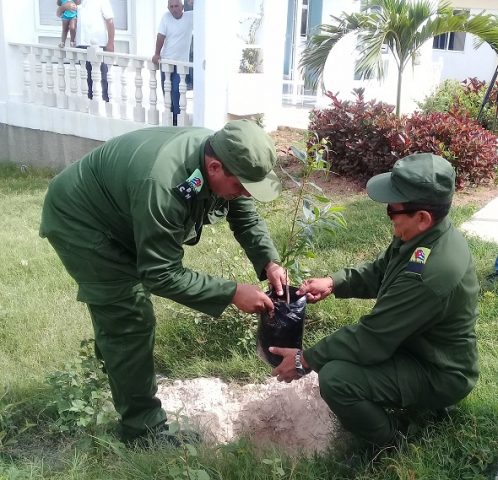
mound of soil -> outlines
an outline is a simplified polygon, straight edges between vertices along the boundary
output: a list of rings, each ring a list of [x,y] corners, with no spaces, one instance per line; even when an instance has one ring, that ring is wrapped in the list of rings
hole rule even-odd
[[[256,446],[275,445],[292,454],[298,453],[308,455],[314,452],[322,452],[335,443],[338,437],[344,434],[335,418],[319,395],[318,376],[313,372],[297,381],[288,384],[272,378],[260,385],[252,384],[244,385],[228,384],[216,378],[201,378],[168,382],[166,378],[160,382],[157,396],[161,399],[171,421],[177,419],[182,423],[181,415],[187,417],[188,425],[199,430],[207,443],[226,443],[242,437],[251,439]]]

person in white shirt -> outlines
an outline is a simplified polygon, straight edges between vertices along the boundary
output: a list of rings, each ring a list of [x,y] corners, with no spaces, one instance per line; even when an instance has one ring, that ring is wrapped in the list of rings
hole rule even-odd
[[[57,15],[61,16],[66,9],[77,9],[78,13],[78,20],[76,32],[76,44],[77,48],[87,48],[91,45],[96,45],[102,47],[104,51],[113,52],[115,31],[113,11],[109,0],[82,0],[78,8],[73,2],[66,2],[57,9]],[[101,63],[101,74],[102,98],[107,102],[109,101],[107,75],[108,71],[108,67],[105,63]],[[88,98],[93,99],[93,82],[91,78],[92,67],[90,62],[86,62],[88,90]]]
[[[151,59],[155,64],[159,64],[160,59],[164,59],[176,61],[188,62],[193,29],[193,11],[184,11],[182,0],[168,0],[168,8],[169,12],[165,13],[160,22],[156,42],[155,53]],[[176,65],[170,77],[171,85],[171,110],[173,113],[173,125],[177,125],[177,116],[180,112],[179,101],[180,96],[179,89],[180,78],[176,70]],[[161,85],[164,94],[164,88],[165,74],[161,71]]]

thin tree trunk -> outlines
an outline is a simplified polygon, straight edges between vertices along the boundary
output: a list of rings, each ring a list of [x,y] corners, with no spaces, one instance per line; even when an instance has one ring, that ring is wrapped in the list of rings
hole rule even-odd
[[[400,117],[401,97],[402,78],[403,72],[401,65],[398,69],[397,93],[396,104],[396,114],[399,118]]]

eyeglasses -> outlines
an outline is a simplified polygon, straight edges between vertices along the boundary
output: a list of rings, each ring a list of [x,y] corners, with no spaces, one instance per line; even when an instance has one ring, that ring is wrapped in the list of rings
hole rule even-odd
[[[387,205],[387,215],[392,219],[394,215],[408,214],[412,214],[417,212],[421,210],[417,209],[405,209],[395,210],[390,206],[392,205]]]

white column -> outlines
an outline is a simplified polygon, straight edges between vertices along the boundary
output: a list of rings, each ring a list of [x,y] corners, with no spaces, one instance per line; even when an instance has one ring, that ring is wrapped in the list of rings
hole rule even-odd
[[[0,121],[6,121],[6,110],[1,106],[10,98],[22,101],[24,84],[23,79],[24,74],[21,54],[17,46],[9,46],[8,42],[33,44],[37,42],[37,30],[33,27],[36,23],[36,16],[35,12],[37,9],[33,6],[35,2],[30,2],[26,4],[26,8],[8,0],[0,0]],[[31,79],[31,89],[33,93],[36,84],[35,76],[32,72]],[[34,97],[30,98],[33,102]]]
[[[272,131],[277,129],[282,107],[282,97],[283,71],[285,47],[285,39],[287,19],[287,8],[288,4],[287,0],[273,0],[264,2],[264,14],[262,28],[263,64],[266,88],[264,117],[263,121],[266,130]]]
[[[221,9],[219,1],[211,0],[195,1],[194,16],[194,115],[193,125],[202,126],[213,129],[220,129],[226,121],[227,105],[227,79],[229,78],[231,63],[226,61],[225,52],[236,42],[235,31],[237,19],[236,10],[238,2],[232,0],[224,2]]]
[[[7,61],[7,51],[8,49],[6,37],[4,31],[5,8],[0,0],[0,72],[8,72]],[[0,104],[7,100],[9,91],[8,88],[8,80],[7,75],[3,74],[0,77]],[[2,110],[0,110],[0,122],[4,121],[4,115],[2,115]],[[19,54],[14,49],[10,49],[10,54],[11,58],[13,53]],[[26,76],[26,72],[24,72],[23,84],[25,89]],[[24,99],[26,102],[26,90],[24,90]],[[23,51],[23,57],[25,60],[26,56]]]

